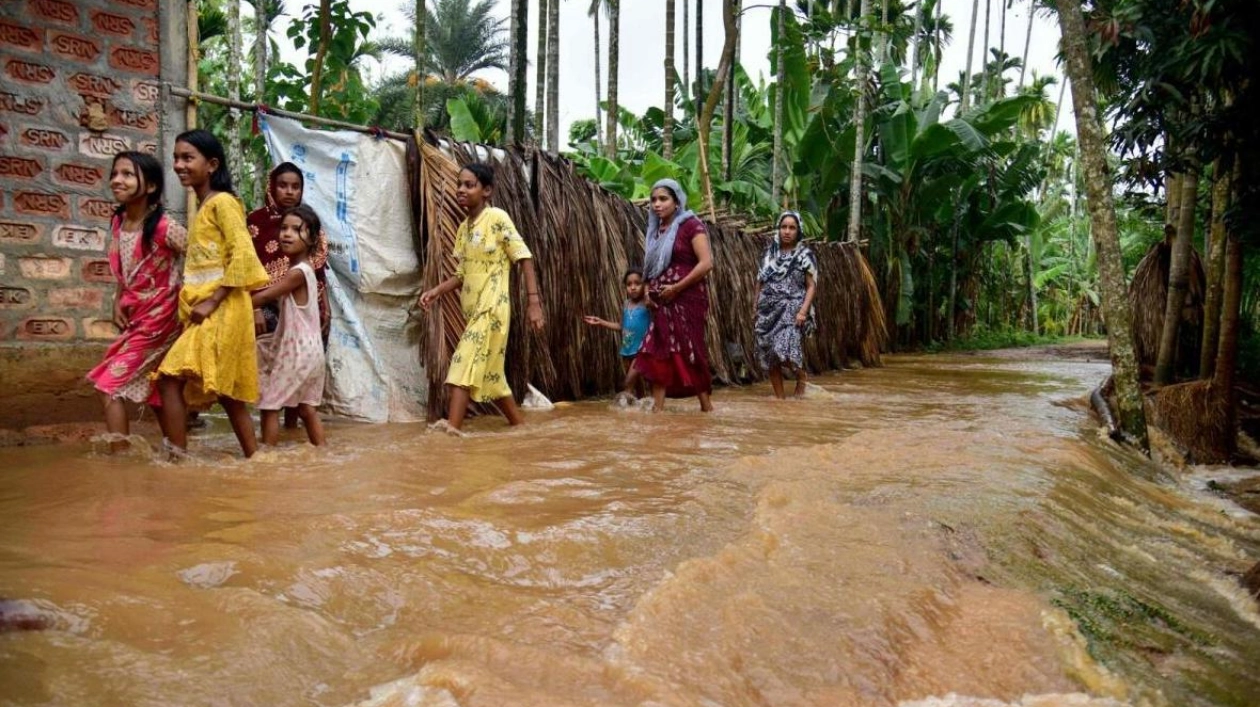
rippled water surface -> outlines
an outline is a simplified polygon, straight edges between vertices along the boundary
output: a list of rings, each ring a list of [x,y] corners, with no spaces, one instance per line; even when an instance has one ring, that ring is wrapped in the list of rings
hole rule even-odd
[[[765,386],[719,391],[713,416],[693,412],[694,401],[676,401],[662,416],[611,408],[606,400],[561,406],[509,432],[499,420],[476,419],[463,439],[428,433],[423,425],[328,425],[331,447],[317,452],[293,436],[283,447],[240,462],[223,422],[194,440],[198,463],[175,467],[73,447],[0,450],[0,595],[45,628],[0,633],[0,705],[1110,705],[1260,705],[1260,615],[1235,578],[1260,556],[1260,523],[1207,493],[1199,476],[1174,477],[1104,441],[1086,414],[1083,395],[1107,373],[1103,362],[1033,354],[1014,356],[892,357],[886,367],[821,377],[804,401],[772,402]]]

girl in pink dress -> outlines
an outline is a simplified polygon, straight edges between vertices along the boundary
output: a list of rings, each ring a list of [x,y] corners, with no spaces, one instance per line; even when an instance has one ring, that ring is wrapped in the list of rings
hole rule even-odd
[[[130,433],[126,403],[146,403],[156,411],[162,404],[150,376],[183,328],[178,317],[178,299],[187,234],[185,228],[166,216],[162,204],[164,186],[163,167],[156,158],[141,152],[121,152],[114,157],[110,183],[114,198],[119,204],[111,221],[110,268],[118,284],[112,319],[121,332],[108,349],[101,363],[86,375],[102,396],[107,429],[113,437],[110,449],[116,451],[127,444],[120,438]],[[159,413],[158,423],[165,422]]]
[[[322,399],[325,376],[325,358],[321,334],[317,279],[310,259],[321,231],[320,219],[309,206],[299,205],[285,211],[279,230],[280,249],[288,259],[289,271],[266,288],[251,295],[255,309],[271,302],[279,302],[279,321],[270,341],[259,341],[258,349],[260,386],[259,408],[261,412],[263,444],[274,445],[278,442],[281,409],[296,407],[312,445],[323,445],[325,440],[321,422],[316,409]]]

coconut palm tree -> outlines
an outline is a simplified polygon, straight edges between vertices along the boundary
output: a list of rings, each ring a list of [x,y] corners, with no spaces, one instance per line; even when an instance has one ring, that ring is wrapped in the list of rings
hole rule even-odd
[[[620,0],[604,0],[609,14],[609,53],[608,66],[607,123],[604,136],[604,145],[605,155],[610,159],[615,157],[617,148],[617,119],[620,110],[618,100],[619,72],[619,10]]]
[[[599,12],[603,0],[592,0],[587,13],[592,19],[594,34],[595,103],[595,118],[596,140],[602,142],[600,135],[602,128],[601,98],[600,51],[600,39]]]
[[[413,15],[413,52],[415,87],[413,122],[416,130],[422,130],[424,126],[424,92],[426,72],[425,67],[425,59],[427,51],[427,44],[425,36],[428,12],[425,6],[425,0],[417,0]]]
[[[971,74],[977,22],[979,11],[979,0],[973,0],[973,8],[971,18],[966,61],[963,79],[961,83],[961,90],[959,114],[966,112],[970,101]]]
[[[239,102],[242,65],[242,40],[240,9],[240,0],[227,0],[225,10],[227,25],[227,35],[228,45],[226,78],[228,99]],[[226,154],[229,171],[234,175],[241,176],[244,163],[244,154],[239,136],[240,130],[240,112],[234,108],[227,111],[226,124],[227,133],[230,137],[226,146]]]
[[[665,79],[664,121],[663,132],[663,156],[667,159],[672,159],[673,155],[674,97],[674,79],[675,75],[674,54],[675,46],[674,42],[675,26],[675,0],[666,0],[666,34],[665,59],[664,63]]]
[[[850,211],[847,232],[847,241],[855,242],[859,239],[862,204],[862,178],[863,160],[865,153],[865,123],[867,116],[866,88],[869,56],[862,44],[862,30],[866,28],[871,10],[871,0],[861,0],[859,23],[860,30],[855,42],[856,50],[856,69],[857,103],[854,117],[855,129],[855,143],[850,182]]]
[[[511,102],[507,117],[507,133],[509,141],[519,144],[524,143],[525,113],[526,71],[525,55],[527,47],[528,23],[528,0],[511,0],[509,68],[509,91]]]
[[[414,60],[416,47],[415,30],[422,28],[426,63],[425,72],[448,84],[453,84],[468,78],[477,71],[496,68],[504,70],[508,68],[507,41],[503,36],[503,19],[494,17],[495,0],[478,0],[474,5],[472,0],[435,0],[430,8],[425,8],[423,0],[418,0],[415,6],[406,8],[404,13],[412,24],[408,36],[383,38],[378,44],[383,51],[405,58]]]
[[[536,56],[536,80],[534,119],[534,128],[536,135],[536,142],[539,147],[545,146],[546,91],[547,63],[547,35],[549,11],[549,4],[560,0],[539,0],[539,27],[537,35]]]
[[[557,155],[560,147],[559,128],[559,85],[558,81],[559,71],[559,0],[551,0],[548,9],[547,72],[548,76],[547,95],[547,102],[550,109],[547,116],[547,125],[548,147],[552,155]]]
[[[786,75],[785,52],[786,15],[787,11],[786,0],[780,0],[777,17],[777,34],[779,41],[775,49],[776,59],[776,77],[777,87],[775,105],[775,120],[773,140],[771,196],[776,205],[781,204],[781,196],[782,182],[781,165],[783,157],[784,99]]]
[[[1103,308],[1108,334],[1120,425],[1144,449],[1148,443],[1143,399],[1134,347],[1130,312],[1127,305],[1127,291],[1112,191],[1111,169],[1107,162],[1108,147],[1099,112],[1089,46],[1080,0],[1055,0],[1062,33],[1062,47],[1067,75],[1070,81],[1075,111],[1081,163],[1085,171],[1088,209],[1091,217],[1093,238],[1096,244]]]

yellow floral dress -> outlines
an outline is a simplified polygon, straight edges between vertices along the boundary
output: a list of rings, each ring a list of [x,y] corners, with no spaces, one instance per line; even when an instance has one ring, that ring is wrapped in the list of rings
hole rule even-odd
[[[504,371],[511,313],[509,288],[511,264],[533,257],[506,212],[498,208],[488,207],[470,224],[466,219],[457,230],[454,252],[457,262],[455,275],[462,280],[461,302],[466,324],[464,332],[452,357],[446,383],[468,389],[475,402],[488,402],[512,396]]]
[[[220,193],[213,196],[202,205],[189,232],[183,282],[179,298],[179,316],[185,328],[160,365],[158,374],[188,379],[185,397],[190,404],[206,404],[221,396],[254,403],[259,395],[253,312],[249,291],[267,285],[269,278],[256,254],[247,226],[242,203],[231,194]],[[211,297],[220,286],[234,288],[208,318],[197,326],[189,321],[193,307]]]

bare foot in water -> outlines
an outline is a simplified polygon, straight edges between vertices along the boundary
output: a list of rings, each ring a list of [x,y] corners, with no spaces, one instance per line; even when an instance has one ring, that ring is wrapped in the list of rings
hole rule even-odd
[[[451,426],[447,420],[443,419],[428,426],[429,432],[435,432],[444,433],[450,436],[457,437],[464,437],[466,433]]]

